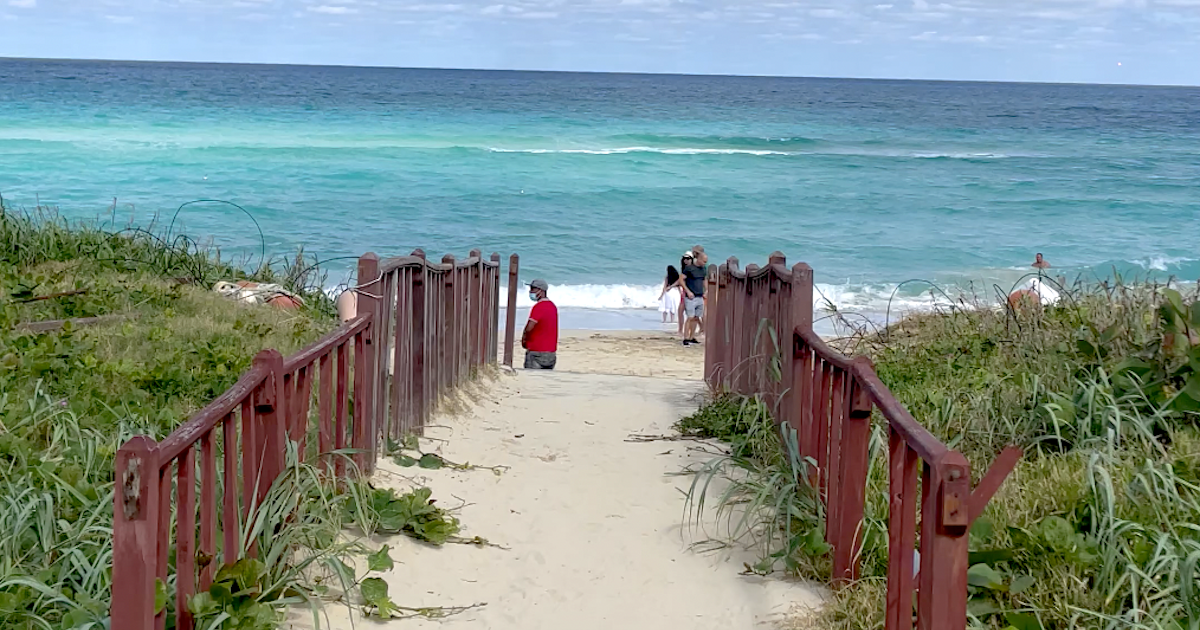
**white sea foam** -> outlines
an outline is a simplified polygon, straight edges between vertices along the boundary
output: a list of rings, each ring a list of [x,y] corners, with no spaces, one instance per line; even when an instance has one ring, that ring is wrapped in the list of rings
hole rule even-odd
[[[897,293],[895,284],[863,285],[841,284],[818,284],[814,289],[813,303],[816,309],[863,313],[885,313],[890,311],[893,315],[916,311],[926,311],[950,304],[944,295],[927,293],[914,295],[910,292]],[[661,286],[620,284],[616,285],[550,285],[549,296],[558,307],[565,308],[603,310],[626,309],[658,309]],[[527,308],[533,305],[523,289],[518,295],[518,308]],[[502,295],[508,291],[502,288]]]
[[[786,156],[806,154],[802,152],[740,149],[698,148],[660,148],[644,146],[626,147],[589,149],[513,149],[489,147],[489,151],[495,153],[555,154],[574,154],[605,155],[639,153],[652,153],[672,155],[753,155],[761,156],[770,155]]]

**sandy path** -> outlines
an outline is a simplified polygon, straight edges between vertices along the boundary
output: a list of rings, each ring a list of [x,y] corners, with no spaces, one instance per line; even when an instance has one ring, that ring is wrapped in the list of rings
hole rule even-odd
[[[683,528],[683,494],[691,478],[669,475],[703,459],[684,442],[626,443],[629,434],[670,434],[673,422],[697,408],[701,394],[702,348],[686,348],[664,333],[563,331],[557,371],[505,373],[465,412],[428,429],[422,450],[438,452],[451,461],[509,468],[499,477],[489,471],[421,470],[382,460],[374,483],[405,489],[424,484],[445,508],[466,504],[458,513],[465,537],[480,536],[509,550],[455,545],[433,548],[402,537],[377,540],[392,546],[396,567],[385,577],[393,600],[405,606],[452,606],[487,602],[484,607],[441,620],[411,619],[380,624],[336,604],[326,607],[327,628],[549,629],[601,630],[745,629],[771,627],[787,613],[820,603],[818,591],[806,584],[741,575],[744,562],[754,558],[745,552],[696,553],[689,545],[705,535]]]
[[[687,442],[626,443],[630,433],[667,434],[673,421],[696,408],[700,386],[696,381],[590,374],[520,372],[503,376],[474,410],[427,433],[446,442],[424,441],[423,450],[437,449],[451,461],[510,467],[499,477],[488,471],[420,470],[383,462],[375,482],[407,487],[414,482],[430,487],[443,506],[467,503],[459,512],[465,536],[481,536],[509,550],[453,545],[435,549],[404,538],[389,539],[398,566],[386,576],[393,600],[408,606],[466,605],[486,601],[485,607],[437,621],[418,619],[389,622],[386,627],[522,629],[732,629],[766,627],[797,605],[814,605],[819,596],[803,584],[738,575],[749,556],[692,552],[681,524],[685,478],[666,476],[688,462]],[[351,627],[345,609],[328,609],[333,628]],[[355,627],[380,627],[356,615]]]

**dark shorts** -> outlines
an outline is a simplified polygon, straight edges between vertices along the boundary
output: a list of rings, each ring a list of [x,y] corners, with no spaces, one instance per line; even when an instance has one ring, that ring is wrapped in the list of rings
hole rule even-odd
[[[552,352],[543,352],[527,351],[525,355],[524,364],[524,369],[543,369],[554,370],[556,363],[556,353]]]

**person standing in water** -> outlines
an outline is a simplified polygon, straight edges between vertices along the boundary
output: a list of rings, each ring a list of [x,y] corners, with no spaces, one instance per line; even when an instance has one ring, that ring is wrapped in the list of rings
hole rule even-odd
[[[681,290],[679,286],[680,272],[673,266],[668,266],[662,290],[659,297],[660,305],[660,311],[662,315],[662,323],[674,323],[677,310],[681,307]],[[682,331],[682,322],[680,322],[680,331]]]
[[[1050,263],[1044,259],[1042,253],[1037,253],[1034,261],[1031,266],[1036,269],[1043,270],[1047,269],[1051,267]]]

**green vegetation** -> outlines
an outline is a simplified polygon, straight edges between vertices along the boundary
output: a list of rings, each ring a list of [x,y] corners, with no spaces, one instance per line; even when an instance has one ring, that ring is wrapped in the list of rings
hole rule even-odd
[[[695,413],[679,421],[675,426],[684,436],[721,439],[730,443],[730,449],[685,472],[695,476],[685,498],[686,519],[693,528],[703,528],[708,508],[714,512],[717,529],[700,546],[744,545],[759,552],[758,562],[746,566],[747,572],[765,575],[781,568],[790,573],[811,576],[828,575],[829,567],[825,557],[830,548],[824,541],[824,508],[806,480],[813,462],[801,458],[795,431],[781,432],[777,430],[767,404],[758,396],[747,397],[723,394]],[[715,497],[715,503],[709,507],[709,496]]]
[[[977,480],[1005,444],[1024,447],[1025,457],[970,532],[970,625],[987,628],[1103,628],[1192,629],[1200,627],[1200,406],[1200,310],[1194,296],[1159,285],[1118,285],[1073,290],[1058,307],[1007,312],[982,309],[912,318],[858,344],[875,362],[882,381],[932,433],[967,456]],[[816,624],[818,628],[882,628],[887,551],[887,463],[882,420],[874,419],[860,583],[839,591]],[[808,577],[824,577],[799,557],[783,567]]]
[[[110,232],[93,225],[68,224],[49,211],[16,213],[0,205],[0,532],[0,627],[15,630],[85,630],[108,627],[112,556],[113,457],[119,445],[136,433],[162,439],[192,413],[233,384],[260,350],[274,347],[287,355],[336,326],[333,304],[319,291],[324,278],[302,254],[249,272],[221,260],[219,253],[187,238],[139,228]],[[426,489],[403,495],[371,489],[361,480],[334,487],[314,469],[297,462],[293,453],[287,469],[241,527],[243,549],[256,542],[260,560],[245,560],[222,570],[212,588],[189,603],[205,628],[267,629],[278,624],[281,607],[303,602],[344,601],[353,590],[378,613],[440,615],[443,611],[392,608],[349,567],[369,552],[373,571],[386,563],[360,540],[378,531],[398,531],[434,542],[458,531],[457,520],[432,504]],[[301,310],[238,305],[211,292],[212,283],[226,278],[279,283],[306,298]],[[30,332],[29,322],[100,317],[92,326],[67,324],[44,332]],[[174,580],[158,589],[170,626],[174,619]],[[396,504],[413,516],[413,524],[397,516]]]

